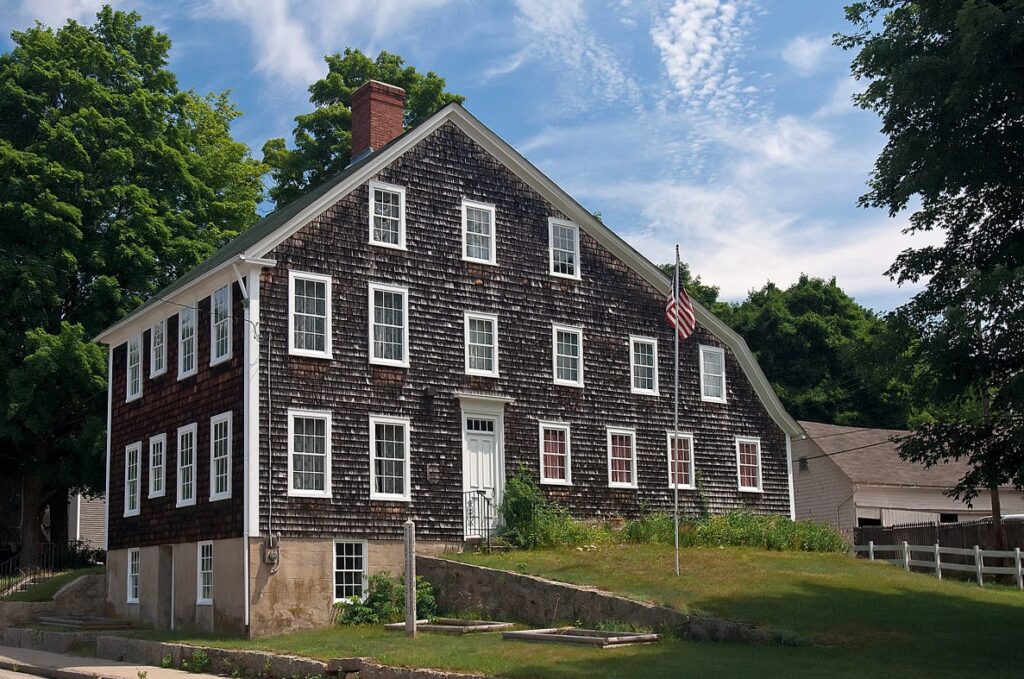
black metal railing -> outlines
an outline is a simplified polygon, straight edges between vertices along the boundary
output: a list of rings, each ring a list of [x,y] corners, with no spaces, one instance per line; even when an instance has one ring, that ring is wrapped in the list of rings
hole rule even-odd
[[[485,543],[488,550],[490,549],[490,543],[495,523],[495,510],[493,501],[486,490],[478,490],[464,491],[465,538],[469,540],[475,538]]]
[[[17,554],[0,564],[0,600],[25,588],[45,581],[60,573],[96,564],[99,553],[82,541],[71,541],[64,543],[42,543],[37,546],[36,557],[27,564],[22,564],[22,554]]]

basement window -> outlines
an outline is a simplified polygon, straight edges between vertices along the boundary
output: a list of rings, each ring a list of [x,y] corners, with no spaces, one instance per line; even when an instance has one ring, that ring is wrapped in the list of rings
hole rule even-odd
[[[405,234],[405,188],[377,182],[369,182],[370,206],[369,239],[371,244],[402,250],[406,249]]]
[[[133,604],[139,603],[139,587],[140,565],[140,550],[137,548],[128,549],[127,557],[128,557],[127,579],[126,594],[126,603]]]
[[[197,543],[197,605],[213,605],[213,543],[209,541]]]
[[[367,573],[367,543],[363,541],[351,541],[335,540],[334,545],[335,556],[334,573],[334,602],[350,601],[353,597],[362,600],[365,596]]]

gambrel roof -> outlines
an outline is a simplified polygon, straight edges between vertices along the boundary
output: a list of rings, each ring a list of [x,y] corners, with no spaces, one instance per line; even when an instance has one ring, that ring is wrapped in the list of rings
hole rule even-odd
[[[672,284],[661,270],[600,221],[502,139],[456,102],[443,108],[422,124],[408,131],[383,147],[358,160],[341,173],[292,202],[271,213],[234,239],[201,264],[177,280],[129,315],[97,336],[96,340],[113,346],[124,341],[132,328],[147,325],[147,316],[158,316],[157,309],[180,295],[183,300],[189,290],[208,277],[228,269],[234,264],[258,261],[342,197],[363,184],[444,124],[451,122],[535,191],[667,298]],[[699,303],[694,302],[697,321],[730,348],[770,416],[790,436],[804,438],[804,430],[785,410],[743,338]]]

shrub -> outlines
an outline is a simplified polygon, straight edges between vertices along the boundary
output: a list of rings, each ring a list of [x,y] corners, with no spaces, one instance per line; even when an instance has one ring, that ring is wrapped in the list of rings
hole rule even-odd
[[[335,605],[337,613],[336,618],[338,624],[354,625],[359,624],[385,624],[399,622],[405,619],[405,582],[387,572],[369,576],[366,596],[364,600],[355,597]],[[436,599],[432,585],[421,577],[416,578],[417,617],[428,618],[436,614]]]
[[[810,521],[795,522],[784,516],[755,514],[748,511],[740,511],[717,516],[702,518],[685,517],[680,519],[680,545],[685,546],[747,546],[779,551],[843,552],[849,548],[840,534],[831,526]],[[624,539],[635,542],[659,542],[669,544],[673,542],[673,522],[671,516],[663,513],[654,513],[629,523],[623,530]]]
[[[211,660],[207,652],[201,648],[193,649],[190,660],[182,660],[182,669],[191,673],[207,673],[211,665]]]
[[[523,466],[507,481],[503,500],[499,509],[504,523],[504,531],[502,537],[515,546],[527,549],[606,542],[610,536],[607,530],[573,520],[565,509],[546,500],[530,474]]]

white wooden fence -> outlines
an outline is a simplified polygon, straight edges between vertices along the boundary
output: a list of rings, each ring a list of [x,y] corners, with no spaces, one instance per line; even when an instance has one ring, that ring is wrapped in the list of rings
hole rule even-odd
[[[858,545],[853,547],[854,552],[867,554],[868,559],[873,561],[877,560],[901,566],[908,571],[913,567],[931,569],[940,580],[944,571],[974,572],[978,586],[984,586],[984,574],[1014,575],[1018,589],[1024,590],[1024,568],[1020,547],[1013,550],[982,550],[976,545],[971,549],[947,547],[942,547],[938,544],[928,546],[920,545],[910,545],[905,541],[898,545],[876,545],[872,540],[866,545]],[[973,557],[973,563],[956,563],[942,560],[944,555],[955,555],[963,557]],[[986,565],[985,559],[1012,559],[1012,566]],[[891,554],[893,558],[881,558],[878,553]]]

